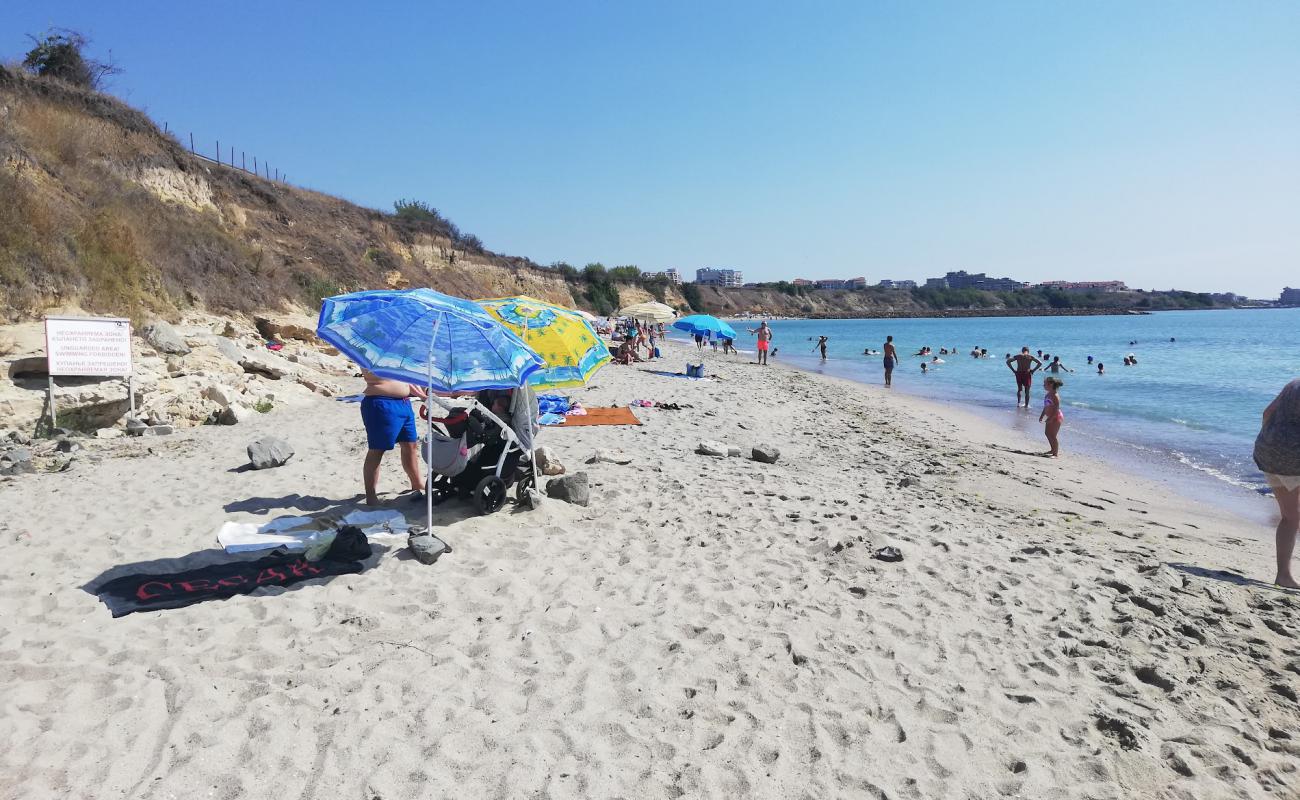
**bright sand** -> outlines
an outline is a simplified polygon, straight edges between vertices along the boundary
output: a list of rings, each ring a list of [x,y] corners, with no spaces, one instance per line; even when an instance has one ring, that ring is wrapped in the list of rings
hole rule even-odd
[[[1272,578],[1271,533],[1071,454],[1068,420],[1059,462],[991,447],[1040,452],[1045,443],[881,389],[708,357],[721,382],[694,382],[644,371],[681,368],[687,352],[674,344],[662,366],[608,367],[577,397],[589,405],[624,404],[638,398],[694,405],[688,410],[637,409],[644,426],[545,430],[541,441],[594,482],[590,509],[549,501],[541,509],[479,517],[457,502],[437,509],[439,532],[455,549],[431,567],[389,549],[364,573],[175,610],[114,618],[83,586],[109,568],[209,550],[220,522],[347,509],[359,491],[363,438],[357,406],[320,398],[315,405],[274,412],[234,428],[203,427],[152,440],[91,441],[73,473],[26,476],[0,484],[0,544],[8,570],[0,584],[0,794],[7,798],[148,798],[805,797],[1300,797],[1299,598],[1254,581]],[[284,468],[239,472],[247,442],[267,433],[287,437],[298,453]],[[780,447],[778,464],[695,455],[700,439]],[[595,449],[626,451],[634,464],[583,463]],[[400,489],[402,473],[390,455],[382,487]],[[901,564],[872,559],[887,544],[902,549]],[[391,499],[417,521],[423,507]]]

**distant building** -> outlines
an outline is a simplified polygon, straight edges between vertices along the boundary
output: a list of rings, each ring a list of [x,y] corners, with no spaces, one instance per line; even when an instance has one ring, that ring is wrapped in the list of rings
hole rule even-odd
[[[741,270],[707,268],[696,269],[696,283],[715,286],[738,288],[744,286],[743,274]]]
[[[1300,305],[1300,289],[1285,287],[1282,291],[1278,302],[1283,305]]]
[[[913,280],[894,280],[886,279],[881,281],[876,285],[880,288],[889,289],[912,289],[917,288],[917,282]],[[942,281],[944,279],[933,279]]]
[[[791,282],[793,286],[800,287],[811,287],[815,285],[813,281],[801,278],[796,278]]]
[[[944,278],[936,278],[928,279],[926,283],[927,288],[976,289],[990,291],[1010,291],[1024,288],[1027,284],[1008,278],[992,278],[983,273],[969,273],[962,270],[947,273]]]
[[[867,282],[864,277],[846,279],[825,279],[816,281],[814,286],[818,289],[836,289],[840,290],[849,289],[859,289],[866,288]]]
[[[1123,281],[1085,281],[1081,282],[1061,281],[1046,281],[1036,285],[1045,288],[1050,288],[1070,292],[1091,292],[1114,293],[1128,291],[1129,289]]]
[[[647,278],[665,278],[671,283],[675,285],[682,285],[682,280],[679,271],[675,268],[669,268],[658,272],[644,272],[643,276]]]

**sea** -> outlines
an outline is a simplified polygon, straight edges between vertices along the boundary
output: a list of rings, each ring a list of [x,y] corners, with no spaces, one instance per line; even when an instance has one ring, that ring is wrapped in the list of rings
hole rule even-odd
[[[882,351],[886,335],[892,335],[902,360],[893,375],[894,389],[973,411],[1010,430],[1037,432],[1044,372],[1036,375],[1031,409],[1015,409],[1015,380],[1004,359],[1024,346],[1058,357],[1074,373],[1059,373],[1066,426],[1062,434],[1063,450],[1084,452],[1167,483],[1175,490],[1262,522],[1276,517],[1267,485],[1250,457],[1263,410],[1287,382],[1300,376],[1300,308],[1154,312],[1140,315],[813,320],[770,321],[778,360],[808,370],[874,385],[883,384],[882,356],[864,354],[864,350]],[[753,353],[756,320],[733,323],[740,334],[736,347]],[[823,362],[815,347],[819,335],[828,337],[828,356]],[[929,357],[913,356],[925,345],[934,351]],[[972,349],[988,350],[988,358],[972,358]],[[1137,359],[1134,367],[1122,364],[1130,353]],[[926,374],[919,368],[923,359],[931,364]],[[957,352],[939,356],[941,347]]]

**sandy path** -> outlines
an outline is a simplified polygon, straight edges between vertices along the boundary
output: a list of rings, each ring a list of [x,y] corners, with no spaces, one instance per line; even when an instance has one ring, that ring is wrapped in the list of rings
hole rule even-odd
[[[6,797],[502,797],[1300,797],[1300,641],[1296,637],[1300,598],[1216,570],[1264,577],[1272,560],[1265,532],[1075,456],[1052,462],[988,446],[1039,451],[1041,445],[910,398],[792,371],[709,358],[721,382],[694,382],[613,366],[577,397],[594,406],[644,398],[694,405],[686,411],[637,409],[644,426],[546,431],[543,442],[594,482],[590,509],[559,504],[479,518],[454,503],[438,509],[440,527],[456,551],[428,568],[389,550],[367,572],[183,609],[113,618],[82,586],[110,568],[207,550],[220,521],[339,511],[355,500],[363,439],[356,407],[332,401],[267,415],[239,428],[198,428],[165,440],[98,442],[74,472],[0,482],[0,545],[12,570],[0,587],[0,792]],[[236,473],[246,442],[271,431],[294,442],[299,455],[278,470]],[[777,465],[693,454],[704,438],[744,447],[768,441],[783,451]],[[633,464],[581,463],[596,447],[634,454]],[[906,560],[891,565],[871,557],[880,546],[898,545]],[[385,465],[385,486],[401,486],[396,464]],[[667,364],[679,369],[683,351],[673,344]]]

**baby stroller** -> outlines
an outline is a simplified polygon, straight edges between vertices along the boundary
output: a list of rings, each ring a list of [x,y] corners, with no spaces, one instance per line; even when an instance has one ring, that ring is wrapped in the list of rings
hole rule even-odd
[[[532,440],[537,430],[536,398],[529,388],[525,387],[517,390],[491,390],[480,392],[472,398],[457,398],[453,407],[434,397],[430,399],[445,409],[445,416],[432,418],[435,427],[421,451],[430,469],[427,489],[435,505],[453,497],[471,498],[481,514],[494,513],[504,505],[509,490],[514,486],[516,502],[526,502],[528,490],[536,487]],[[431,413],[427,404],[421,411],[422,416]]]

